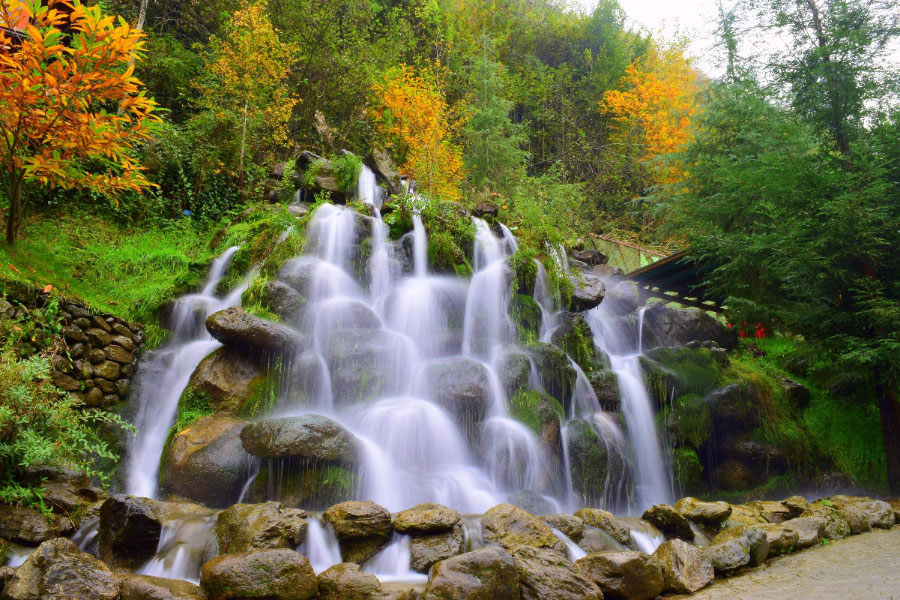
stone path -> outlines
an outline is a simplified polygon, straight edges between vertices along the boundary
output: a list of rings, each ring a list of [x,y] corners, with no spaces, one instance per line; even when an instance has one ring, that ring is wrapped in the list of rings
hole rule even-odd
[[[770,561],[769,565],[729,579],[718,580],[710,586],[691,596],[665,596],[670,599],[713,600],[828,600],[832,599],[851,600],[890,599],[900,600],[900,525],[890,530],[878,530],[816,547]]]

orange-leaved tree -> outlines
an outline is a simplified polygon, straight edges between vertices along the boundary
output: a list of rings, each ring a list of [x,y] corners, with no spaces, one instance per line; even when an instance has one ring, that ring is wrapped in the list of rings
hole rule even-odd
[[[600,103],[602,111],[610,115],[620,127],[612,137],[614,143],[620,144],[625,154],[633,154],[638,161],[648,162],[657,157],[679,151],[691,139],[693,118],[697,109],[698,80],[699,74],[692,67],[691,61],[685,54],[685,39],[668,45],[652,44],[643,56],[627,68],[618,89],[607,91]],[[683,177],[683,167],[676,165],[668,164],[664,166],[651,166],[651,184],[675,182]]]
[[[421,75],[417,75],[410,66],[403,65],[387,74],[385,80],[372,86],[375,99],[373,117],[376,125],[385,138],[387,146],[393,150],[400,160],[402,172],[417,182],[417,186],[431,197],[437,199],[457,201],[460,197],[460,185],[463,179],[462,156],[461,150],[453,138],[461,122],[454,117],[445,100],[432,70],[427,70]]]
[[[83,6],[80,1],[3,0],[0,11],[0,39],[0,180],[9,205],[6,214],[6,241],[14,245],[22,219],[26,184],[88,189],[112,196],[126,190],[138,191],[150,185],[136,159],[136,145],[149,138],[155,102],[144,94],[141,82],[133,76],[132,58],[140,56],[144,34],[119,18],[103,15],[99,6]],[[24,30],[15,31],[15,27],[25,24]]]

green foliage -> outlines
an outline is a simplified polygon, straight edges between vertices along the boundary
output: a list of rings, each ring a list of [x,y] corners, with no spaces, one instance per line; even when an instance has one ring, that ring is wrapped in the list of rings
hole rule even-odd
[[[509,409],[510,415],[530,428],[539,435],[544,424],[554,419],[558,421],[564,419],[564,411],[559,402],[549,396],[545,396],[534,390],[520,390],[513,395],[509,402]]]
[[[100,437],[99,428],[113,426],[133,432],[133,428],[122,421],[117,415],[103,411],[83,408],[66,393],[53,386],[50,380],[50,362],[54,354],[54,348],[46,348],[39,353],[24,357],[17,355],[21,350],[20,339],[13,335],[7,335],[0,348],[0,478],[0,502],[36,507],[42,507],[42,489],[40,485],[25,482],[24,475],[27,468],[39,465],[74,469],[107,482],[111,472],[96,465],[99,460],[117,461],[119,455]],[[6,322],[1,326],[8,331],[20,326]],[[50,320],[55,318],[52,313],[44,313]]]
[[[692,495],[700,493],[703,487],[702,476],[703,468],[695,449],[686,447],[682,447],[673,449],[673,469],[675,480],[679,487],[682,495]]]
[[[354,154],[347,153],[330,158],[330,162],[335,178],[338,189],[347,194],[354,192],[362,169],[362,158]]]
[[[182,431],[202,417],[209,416],[215,413],[215,408],[208,394],[189,385],[178,400],[176,421],[172,428],[175,433]]]
[[[676,443],[683,445],[689,445],[698,450],[707,440],[712,428],[712,420],[709,407],[702,396],[695,394],[685,394],[674,401],[670,409],[666,421],[667,428]]]
[[[255,418],[264,417],[272,411],[278,401],[284,386],[285,368],[283,361],[279,356],[267,367],[265,376],[254,380],[251,384],[251,394],[240,409],[240,415],[246,418]]]

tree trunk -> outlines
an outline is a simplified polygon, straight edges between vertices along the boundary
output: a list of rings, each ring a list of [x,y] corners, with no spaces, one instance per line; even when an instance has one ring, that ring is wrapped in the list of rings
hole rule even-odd
[[[845,115],[841,114],[840,81],[834,76],[831,54],[826,51],[821,58],[826,72],[829,88],[829,99],[832,110],[832,128],[839,151],[846,157],[850,154],[850,144],[844,121]],[[825,49],[828,43],[826,35],[815,0],[807,0],[807,4],[811,12],[816,37],[818,45],[821,49]],[[844,162],[845,168],[849,163],[845,157]]]
[[[895,496],[900,495],[900,403],[895,384],[879,384],[877,391],[886,459],[888,482],[891,494]]]
[[[245,101],[243,112],[243,117],[241,141],[241,145],[239,165],[239,185],[242,202],[246,201],[245,194],[245,180],[244,165],[246,145],[248,111],[248,102]]]
[[[19,226],[19,222],[21,218],[21,187],[18,183],[14,182],[9,191],[9,209],[7,213],[6,241],[9,246],[15,245]]]

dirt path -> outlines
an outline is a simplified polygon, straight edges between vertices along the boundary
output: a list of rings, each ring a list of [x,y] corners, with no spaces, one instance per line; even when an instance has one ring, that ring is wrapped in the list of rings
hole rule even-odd
[[[728,579],[718,580],[709,587],[691,596],[666,596],[672,599],[679,598],[695,600],[822,600],[831,599],[852,600],[887,599],[900,600],[900,525],[890,530],[878,530],[809,549],[771,561],[768,566]]]

